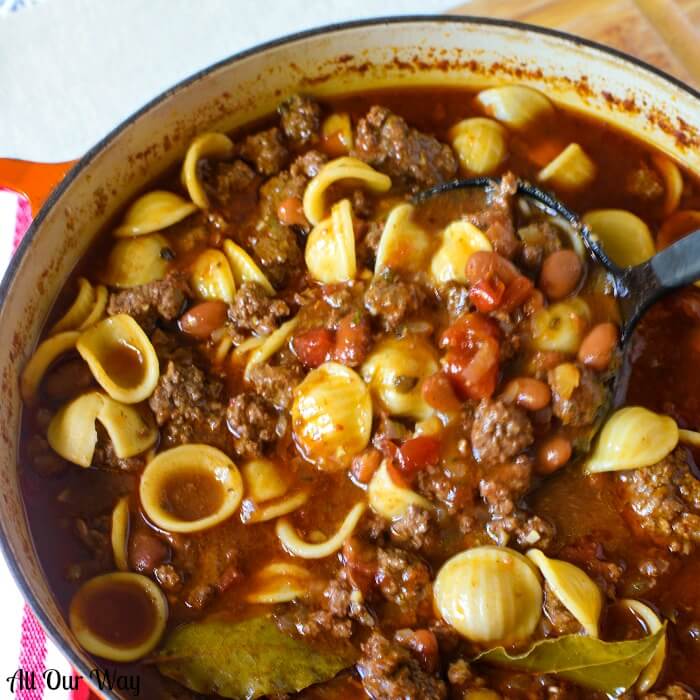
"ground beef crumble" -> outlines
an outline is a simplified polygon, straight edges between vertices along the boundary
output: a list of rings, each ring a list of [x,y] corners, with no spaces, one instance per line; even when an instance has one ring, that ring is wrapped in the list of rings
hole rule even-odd
[[[499,463],[504,462],[520,453],[531,445],[534,440],[532,426],[526,413],[522,409],[499,400],[482,399],[474,414],[474,420],[471,431],[471,442],[474,455],[480,462]]]
[[[107,310],[108,315],[127,314],[131,316],[150,334],[154,329],[158,319],[172,321],[182,312],[185,300],[190,294],[185,276],[179,272],[171,272],[165,278],[110,294]]]
[[[289,158],[289,152],[285,144],[283,135],[277,127],[273,128],[247,136],[242,143],[239,150],[241,157],[252,164],[260,175],[269,176],[279,173],[285,166]]]
[[[233,398],[230,402],[226,411],[226,420],[231,431],[235,437],[235,450],[239,455],[250,458],[260,456],[266,446],[283,435],[286,431],[287,425],[286,415],[278,412],[269,402],[254,393],[244,392]]]
[[[362,646],[362,655],[356,664],[366,693],[374,700],[443,700],[448,696],[445,682],[435,675],[426,671],[408,649],[395,641],[391,641],[378,632],[374,632]]]
[[[302,95],[294,95],[279,105],[278,110],[282,129],[287,138],[298,148],[309,143],[317,137],[320,128],[321,118],[321,107],[315,100],[310,97]]]
[[[358,122],[355,137],[354,155],[391,176],[403,179],[408,185],[418,189],[432,186],[453,178],[457,171],[457,161],[451,148],[431,136],[409,127],[403,118],[392,113],[389,109],[379,106],[373,106],[365,117]]]
[[[673,552],[689,553],[700,541],[700,481],[691,472],[684,449],[678,448],[661,461],[648,467],[617,473],[623,500],[639,528],[658,544],[665,545]]]
[[[395,331],[407,317],[418,310],[426,297],[424,290],[421,285],[411,282],[406,282],[399,279],[390,279],[384,276],[378,276],[373,278],[365,293],[364,300],[365,307],[371,316],[375,317],[383,329],[388,332]]]
[[[258,335],[268,335],[278,328],[280,320],[288,316],[290,312],[288,305],[283,301],[270,296],[259,283],[251,281],[245,281],[240,286],[233,301],[228,310],[228,317],[231,323],[231,332],[240,339],[246,332],[252,331]]]
[[[605,389],[602,383],[593,371],[582,365],[577,363],[580,378],[578,383],[569,397],[562,395],[555,379],[555,370],[549,370],[547,377],[552,393],[552,410],[554,415],[560,419],[563,424],[578,427],[589,425],[594,421],[605,400]]]

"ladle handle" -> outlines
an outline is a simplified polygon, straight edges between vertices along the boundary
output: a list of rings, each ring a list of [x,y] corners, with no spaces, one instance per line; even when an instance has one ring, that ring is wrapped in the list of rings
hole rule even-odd
[[[628,338],[636,324],[646,310],[656,301],[671,291],[700,279],[700,229],[682,238],[644,263],[624,270],[618,282],[618,297],[621,304],[624,321],[622,342]]]

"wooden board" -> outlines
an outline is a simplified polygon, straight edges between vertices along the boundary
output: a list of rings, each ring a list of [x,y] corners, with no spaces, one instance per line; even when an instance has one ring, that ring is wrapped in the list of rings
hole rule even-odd
[[[558,29],[606,44],[636,56],[696,87],[700,87],[700,0],[473,0],[455,7],[453,13],[512,19]]]

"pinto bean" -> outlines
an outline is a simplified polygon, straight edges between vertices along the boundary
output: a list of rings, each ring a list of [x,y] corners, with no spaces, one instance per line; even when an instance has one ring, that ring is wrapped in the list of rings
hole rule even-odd
[[[549,387],[545,382],[529,377],[519,377],[508,382],[503,392],[503,397],[506,401],[513,402],[521,407],[531,411],[538,411],[546,407],[551,402],[551,392]]]
[[[543,441],[537,450],[537,471],[542,474],[549,474],[557,470],[566,464],[572,456],[572,445],[570,440],[564,436],[555,434]]]
[[[221,301],[208,301],[197,304],[191,308],[180,317],[179,324],[181,331],[197,338],[204,339],[208,338],[212,332],[224,326],[227,316],[227,305]]]
[[[618,343],[619,333],[616,325],[610,322],[604,322],[593,327],[583,340],[578,352],[578,358],[581,363],[595,370],[600,371],[607,369],[611,361],[614,349]]]
[[[477,284],[480,280],[490,279],[497,276],[506,286],[521,274],[518,270],[509,260],[496,253],[488,251],[477,251],[470,256],[467,262],[466,271],[467,280],[472,285]]]
[[[169,554],[169,545],[155,535],[145,531],[139,530],[133,534],[129,541],[128,548],[128,556],[130,567],[138,572],[150,574],[154,568],[158,566],[165,561]]]
[[[423,397],[428,404],[438,410],[447,413],[457,412],[461,407],[461,403],[455,393],[450,380],[443,372],[439,372],[426,378],[421,385],[421,392]]]
[[[546,257],[541,268],[539,280],[539,285],[549,299],[556,300],[562,299],[572,293],[578,285],[583,269],[582,263],[578,255],[572,250],[558,250]]]
[[[361,364],[367,355],[371,344],[371,331],[368,320],[363,316],[358,316],[355,312],[347,315],[340,320],[336,331],[335,346],[333,353],[334,359],[347,366],[353,367]]]

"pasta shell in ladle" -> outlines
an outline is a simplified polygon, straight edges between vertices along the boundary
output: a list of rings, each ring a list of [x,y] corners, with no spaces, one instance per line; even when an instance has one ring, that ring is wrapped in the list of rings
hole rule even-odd
[[[174,193],[162,190],[155,190],[139,197],[127,210],[119,227],[114,230],[114,235],[119,238],[137,236],[159,231],[177,223],[198,210],[197,206]]]
[[[603,604],[603,597],[601,591],[585,572],[574,565],[565,561],[548,558],[541,550],[533,549],[527,552],[527,556],[535,563],[549,586],[564,606],[576,619],[581,625],[589,636],[598,638],[598,624]]]
[[[158,527],[168,532],[191,533],[208,529],[230,518],[239,506],[243,493],[243,482],[237,467],[226,454],[211,446],[200,444],[185,444],[160,453],[149,462],[142,474],[139,491],[142,506],[148,518]]]
[[[676,446],[679,440],[679,432],[677,424],[671,417],[655,413],[641,406],[629,406],[616,411],[607,421],[600,432],[593,451],[584,463],[585,470],[590,473],[627,470],[650,466],[664,459]]]
[[[105,429],[113,445],[118,458],[128,458],[142,453],[154,445],[158,437],[158,430],[147,417],[134,407],[122,404],[96,391],[80,395],[65,405],[54,415],[49,424],[47,438],[52,449],[63,458],[80,466],[87,467],[91,465],[98,437],[95,422],[99,421]]]
[[[542,309],[534,314],[531,321],[532,337],[532,343],[537,350],[544,351],[554,351],[566,354],[575,354],[578,350],[588,327],[591,314],[588,305],[583,299],[576,297],[552,305]]]
[[[199,135],[193,140],[188,149],[183,164],[181,174],[182,185],[186,188],[193,203],[198,207],[204,209],[209,208],[209,199],[204,189],[199,181],[197,169],[199,161],[204,158],[215,158],[219,159],[228,158],[233,155],[233,143],[229,137],[222,133],[216,132],[208,132]]]
[[[153,393],[159,377],[159,360],[149,338],[135,320],[127,314],[119,314],[104,320],[82,333],[76,344],[77,350],[87,363],[94,377],[110,396],[116,400],[125,403],[135,403],[145,400]]]
[[[322,221],[313,228],[307,240],[305,251],[305,259],[307,267],[313,279],[327,284],[345,282],[355,279],[356,272],[355,238],[352,217],[352,208],[349,199],[344,199],[333,205],[330,218]]]
[[[467,283],[466,269],[469,258],[477,251],[492,251],[492,246],[489,240],[482,231],[469,222],[460,220],[449,224],[442,233],[440,246],[432,258],[430,266],[431,275],[438,284],[445,284],[451,281]]]
[[[539,577],[534,566],[525,556],[509,548],[492,546],[481,546],[464,551],[452,557],[439,569],[433,588],[435,607],[446,622],[467,639],[475,642],[493,644],[509,644],[525,640],[533,633],[540,619],[543,594]]]

